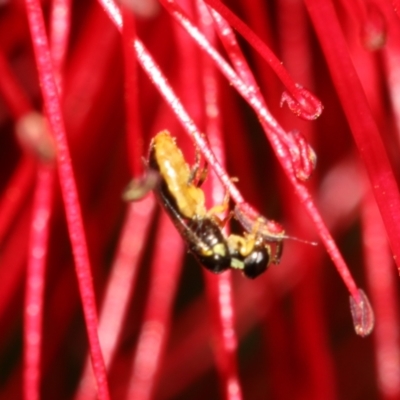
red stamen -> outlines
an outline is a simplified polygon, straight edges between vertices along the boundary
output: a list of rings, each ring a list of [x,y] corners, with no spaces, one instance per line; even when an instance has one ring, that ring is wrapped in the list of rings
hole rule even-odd
[[[36,400],[40,399],[40,383],[41,373],[40,369],[41,361],[42,335],[43,303],[43,297],[45,281],[45,267],[47,258],[49,229],[49,221],[51,209],[54,173],[53,168],[46,166],[40,166],[38,170],[36,188],[34,196],[33,211],[31,226],[27,272],[27,279],[25,297],[25,305],[24,328],[25,332],[24,341],[25,350],[24,359],[24,400]]]
[[[138,180],[143,174],[143,164],[142,157],[144,156],[143,145],[143,139],[141,133],[139,115],[138,89],[137,76],[137,62],[132,44],[136,37],[134,16],[131,10],[126,7],[122,7],[123,22],[122,35],[124,56],[125,92],[126,115],[127,123],[127,131],[129,158],[131,165],[132,176]]]
[[[99,336],[106,368],[109,368],[115,356],[117,349],[119,334],[123,329],[123,323],[136,282],[141,258],[142,257],[155,209],[155,199],[151,195],[129,206],[124,226],[122,230],[118,247],[113,264],[110,277],[108,279],[99,319]],[[96,390],[89,359],[87,359],[77,392],[74,400],[81,400],[94,398]]]
[[[374,339],[375,343],[375,360],[378,377],[378,386],[384,399],[394,399],[400,396],[400,354],[398,341],[399,337],[399,309],[397,303],[397,278],[395,272],[392,268],[393,262],[382,221],[371,193],[364,199],[363,210],[363,239],[365,266],[369,287],[371,291],[371,296],[376,314],[376,323]]]
[[[235,309],[233,301],[233,292],[232,277],[230,272],[215,277],[204,270],[207,294],[209,299],[212,327],[215,340],[214,353],[219,373],[222,392],[226,400],[242,400],[242,390],[238,374],[238,367],[236,358],[237,346],[237,337],[235,329]],[[223,166],[226,158],[221,127],[222,123],[220,116],[219,88],[216,78],[216,68],[209,58],[202,54],[203,70],[204,101],[206,109],[206,134],[208,138],[213,152]],[[216,38],[211,22],[211,16],[203,2],[198,0],[197,7],[199,14],[199,19],[208,40],[214,44]],[[210,179],[212,204],[221,204],[224,197],[224,187],[215,175],[211,174]]]
[[[169,335],[173,301],[175,297],[179,275],[182,264],[184,251],[183,242],[168,216],[164,213],[159,222],[151,270],[152,279],[140,331],[135,355],[133,359],[133,369],[128,387],[127,398],[142,400],[148,400],[152,398],[161,362],[165,349],[167,339]],[[173,248],[173,254],[169,251]]]
[[[367,170],[376,201],[380,210],[389,238],[390,245],[400,271],[400,198],[397,185],[378,130],[371,113],[356,73],[350,59],[344,39],[332,5],[329,0],[306,0],[306,5],[327,59],[331,74],[353,133],[355,141]]]
[[[203,0],[208,4],[228,21],[258,52],[271,67],[286,87],[289,93],[284,92],[282,96],[281,105],[286,101],[290,109],[297,115],[305,119],[312,120],[318,118],[322,112],[322,103],[313,95],[310,92],[299,85],[294,83],[282,64],[268,47],[253,31],[221,2],[217,0]]]
[[[40,3],[36,0],[25,0],[29,24],[34,47],[39,77],[42,87],[42,92],[47,115],[57,144],[58,160],[58,169],[72,247],[75,260],[76,271],[81,295],[91,351],[92,363],[95,374],[99,392],[99,398],[105,400],[109,398],[105,367],[100,348],[97,332],[97,314],[93,289],[87,248],[77,191],[75,183],[62,115],[48,46]]]

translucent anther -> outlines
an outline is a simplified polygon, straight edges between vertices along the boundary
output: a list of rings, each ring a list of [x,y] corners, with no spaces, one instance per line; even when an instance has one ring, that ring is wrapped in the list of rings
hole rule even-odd
[[[160,12],[160,7],[159,3],[155,0],[145,0],[147,1],[139,0],[121,0],[121,4],[133,11],[138,17],[146,18],[150,18],[155,16]]]
[[[152,190],[156,187],[159,182],[160,178],[158,172],[154,171],[155,170],[148,169],[146,173],[143,177],[137,178],[132,180],[124,191],[122,195],[123,200],[129,202],[135,201],[139,200],[143,198]]]
[[[350,297],[350,308],[354,326],[357,335],[364,337],[368,336],[372,332],[374,325],[374,314],[372,308],[368,299],[366,295],[363,290],[359,289],[358,291],[359,295],[359,299],[358,300],[351,296]]]
[[[361,38],[363,45],[367,50],[374,51],[378,50],[384,47],[386,43],[387,37],[387,28],[385,18],[380,11],[377,6],[372,4],[368,4],[366,12],[366,19],[363,24],[361,32]]]
[[[302,181],[305,181],[309,179],[315,169],[317,159],[316,155],[314,151],[303,136],[297,131],[293,131],[289,133],[291,139],[293,143],[288,146],[290,146],[289,150],[291,155],[293,168],[296,178]]]
[[[282,106],[286,102],[289,108],[293,113],[302,118],[306,120],[314,120],[318,118],[321,114],[323,110],[323,106],[320,100],[316,97],[309,91],[304,88],[300,85],[296,83],[296,87],[298,90],[295,96],[285,91],[282,93],[280,105]]]
[[[56,145],[50,133],[45,119],[43,115],[35,111],[32,111],[22,116],[15,124],[15,131],[18,139],[22,147],[39,159],[44,162],[51,162],[55,160],[56,154]]]

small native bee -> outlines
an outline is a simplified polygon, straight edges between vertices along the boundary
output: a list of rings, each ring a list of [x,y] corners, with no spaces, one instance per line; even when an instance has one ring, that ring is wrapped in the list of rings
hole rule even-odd
[[[243,236],[232,234],[227,237],[221,230],[226,221],[221,221],[216,214],[228,209],[229,198],[224,203],[207,210],[205,206],[205,196],[203,191],[200,187],[203,179],[198,179],[198,163],[192,168],[187,164],[181,151],[177,146],[174,138],[166,131],[162,131],[155,136],[151,142],[148,161],[148,167],[158,172],[160,179],[158,184],[154,189],[159,201],[170,217],[183,238],[187,244],[189,250],[204,267],[215,273],[220,273],[230,268],[242,270],[245,276],[253,279],[265,271],[270,263],[278,264],[280,260],[281,245],[277,248],[274,257],[271,257],[271,248],[264,236],[257,233],[257,222],[248,233],[244,233]],[[201,170],[201,176],[206,174]]]

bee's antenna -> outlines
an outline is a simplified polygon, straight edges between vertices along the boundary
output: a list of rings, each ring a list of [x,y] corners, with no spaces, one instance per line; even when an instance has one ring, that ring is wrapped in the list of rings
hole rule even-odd
[[[306,240],[304,239],[299,239],[301,238],[286,235],[282,235],[281,238],[284,239],[288,239],[296,241],[302,243],[308,244],[313,246],[317,246],[318,244],[317,242],[313,241]]]

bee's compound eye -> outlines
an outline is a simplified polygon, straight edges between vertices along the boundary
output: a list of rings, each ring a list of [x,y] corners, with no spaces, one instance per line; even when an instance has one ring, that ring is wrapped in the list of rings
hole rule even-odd
[[[244,268],[243,272],[246,277],[253,279],[263,273],[267,269],[269,262],[269,254],[265,247],[257,247],[245,258],[244,263]]]

